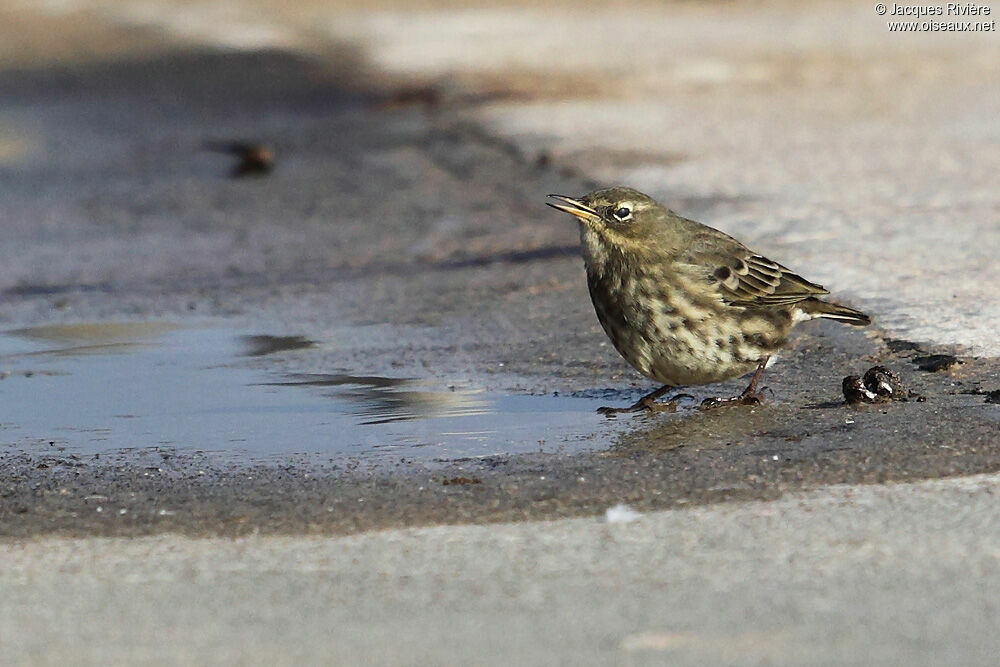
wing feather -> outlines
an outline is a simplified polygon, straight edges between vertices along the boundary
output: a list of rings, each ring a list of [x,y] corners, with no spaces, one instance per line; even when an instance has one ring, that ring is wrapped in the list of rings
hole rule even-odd
[[[723,302],[741,306],[775,307],[793,304],[815,296],[829,293],[822,286],[805,279],[780,264],[751,251],[731,237],[715,230],[711,230],[689,246],[679,259],[680,263],[694,269],[717,287]]]

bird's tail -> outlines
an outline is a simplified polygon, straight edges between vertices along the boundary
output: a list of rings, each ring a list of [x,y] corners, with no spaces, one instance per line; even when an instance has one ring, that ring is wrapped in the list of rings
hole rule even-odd
[[[871,324],[871,318],[860,311],[848,307],[814,298],[808,298],[796,304],[796,307],[809,317],[831,319],[858,326],[865,326]]]

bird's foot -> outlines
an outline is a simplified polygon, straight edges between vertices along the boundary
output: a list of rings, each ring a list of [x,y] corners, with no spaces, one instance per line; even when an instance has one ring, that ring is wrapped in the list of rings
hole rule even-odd
[[[764,396],[767,386],[758,391],[745,391],[738,396],[725,398],[709,398],[704,400],[699,408],[703,410],[712,409],[725,406],[742,405],[757,406],[763,404]]]
[[[657,401],[647,396],[640,399],[632,405],[624,408],[606,407],[598,408],[597,412],[607,416],[614,416],[618,414],[646,411],[647,413],[664,412],[668,411],[672,412],[676,410],[678,400],[682,398],[695,398],[689,394],[679,394],[666,401]]]

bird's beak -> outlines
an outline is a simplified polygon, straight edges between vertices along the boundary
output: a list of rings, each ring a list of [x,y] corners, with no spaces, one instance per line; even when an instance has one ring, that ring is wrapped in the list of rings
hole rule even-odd
[[[547,196],[562,203],[545,202],[547,205],[558,210],[568,213],[578,218],[584,222],[593,222],[599,220],[600,216],[597,211],[586,205],[582,201],[569,197],[561,195],[551,194]]]

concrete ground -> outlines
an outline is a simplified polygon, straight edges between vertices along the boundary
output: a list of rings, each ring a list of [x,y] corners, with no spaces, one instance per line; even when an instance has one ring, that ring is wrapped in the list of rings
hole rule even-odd
[[[647,514],[630,523],[609,523],[600,517],[526,523],[435,527],[375,532],[349,537],[249,537],[232,540],[185,539],[170,535],[136,539],[44,539],[0,543],[0,631],[6,664],[436,664],[912,665],[993,665],[1000,654],[996,598],[1000,592],[1000,533],[994,518],[1000,510],[1000,477],[982,476],[903,485],[835,487],[769,502],[729,503]]]
[[[1000,467],[997,405],[986,400],[1000,385],[997,283],[1000,43],[995,32],[892,34],[870,3],[563,3],[544,9],[519,2],[468,7],[449,2],[328,2],[0,2],[0,225],[0,319],[5,329],[80,321],[207,322],[323,341],[316,349],[248,362],[274,372],[346,371],[505,391],[594,394],[625,403],[647,386],[609,350],[588,303],[573,228],[541,205],[546,192],[576,193],[617,181],[647,190],[683,213],[724,229],[874,315],[876,325],[864,332],[823,325],[803,329],[768,379],[775,396],[765,407],[705,415],[691,410],[634,421],[635,429],[585,455],[542,454],[424,468],[406,465],[345,476],[311,464],[215,466],[183,451],[169,462],[153,451],[88,458],[39,450],[8,435],[0,460],[0,640],[7,663],[284,663],[993,664],[998,585],[995,476]],[[889,365],[926,401],[849,409],[840,401],[840,379],[877,363]],[[277,149],[277,169],[264,179],[230,180],[226,159],[200,151],[204,139],[253,137]],[[607,524],[603,511],[621,500],[645,513],[633,523]],[[915,357],[951,353],[965,362],[937,372],[919,371]]]

